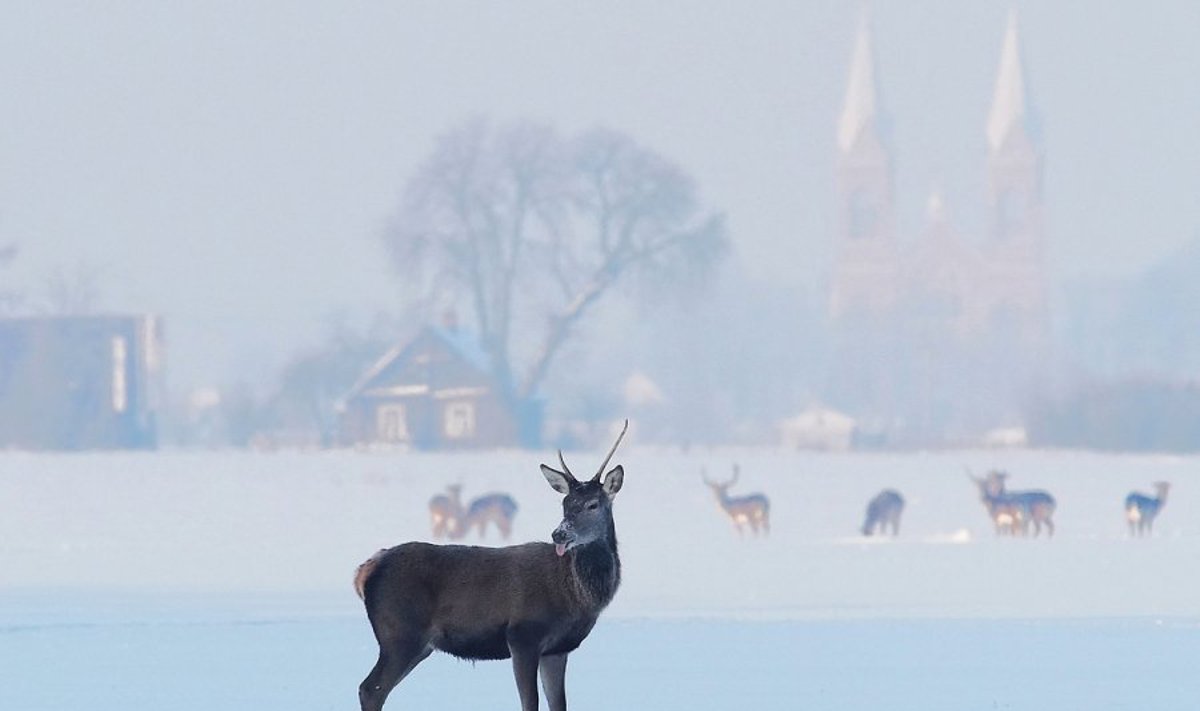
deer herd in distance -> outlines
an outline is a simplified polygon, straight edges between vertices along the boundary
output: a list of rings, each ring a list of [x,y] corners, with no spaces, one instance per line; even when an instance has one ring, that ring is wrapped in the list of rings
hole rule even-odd
[[[968,477],[977,488],[981,502],[997,536],[1026,537],[1053,536],[1055,532],[1053,516],[1058,503],[1052,494],[1041,489],[1011,490],[1007,487],[1009,473],[993,469],[981,478],[967,472]],[[509,539],[518,506],[512,496],[500,491],[481,495],[464,504],[461,498],[462,484],[447,485],[445,493],[433,496],[428,503],[433,539],[460,541],[474,530],[479,539],[485,539],[489,528],[494,527],[504,541]],[[700,481],[710,489],[721,513],[728,518],[738,535],[767,536],[770,532],[771,501],[763,491],[734,495],[729,492],[740,480],[740,467],[734,463],[731,477],[724,481],[711,481],[705,469],[701,470]],[[888,535],[898,537],[906,501],[896,489],[885,488],[869,499],[860,532],[863,536]],[[1169,482],[1154,482],[1154,494],[1131,492],[1124,500],[1124,514],[1131,538],[1152,534],[1154,521],[1166,502],[1170,486]]]
[[[495,547],[434,544],[416,541],[380,550],[358,566],[353,579],[354,590],[362,600],[379,648],[378,660],[359,685],[361,711],[381,711],[391,691],[435,650],[471,661],[510,659],[522,711],[539,710],[538,679],[551,711],[566,711],[565,675],[568,655],[580,646],[615,595],[622,577],[612,506],[625,478],[622,464],[607,468],[628,428],[628,421],[592,478],[577,480],[559,451],[560,470],[544,464],[539,468],[548,485],[562,496],[563,517],[548,541]],[[1006,472],[994,471],[979,479],[967,471],[999,536],[1054,535],[1055,498],[1042,490],[1009,490]],[[482,538],[492,524],[505,540],[511,535],[518,504],[506,492],[487,493],[464,505],[457,482],[428,502],[434,537],[458,540],[474,529]],[[770,501],[765,493],[730,494],[741,473],[736,463],[729,481],[712,481],[702,469],[699,476],[739,535],[768,536],[770,531]],[[885,488],[868,501],[862,535],[898,535],[905,502],[899,491]],[[1166,500],[1169,484],[1160,481],[1151,495],[1133,491],[1125,498],[1125,514],[1131,535],[1149,534]]]

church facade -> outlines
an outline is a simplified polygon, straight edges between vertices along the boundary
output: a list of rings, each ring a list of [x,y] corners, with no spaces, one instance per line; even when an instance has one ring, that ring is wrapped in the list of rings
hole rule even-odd
[[[853,52],[844,103],[837,124],[836,196],[837,200],[836,246],[828,293],[828,312],[834,340],[827,400],[886,429],[917,440],[966,438],[989,428],[1019,424],[1023,388],[1030,387],[1048,349],[1049,329],[1042,178],[1043,152],[1028,94],[1015,13],[1010,15],[1005,32],[990,110],[984,122],[987,226],[984,234],[968,241],[953,228],[939,193],[930,196],[925,229],[913,239],[902,240],[896,228],[892,158],[877,79],[871,33],[866,21],[860,25]]]

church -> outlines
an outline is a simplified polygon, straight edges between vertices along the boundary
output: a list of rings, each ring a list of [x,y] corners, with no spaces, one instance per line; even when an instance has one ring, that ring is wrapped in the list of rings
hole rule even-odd
[[[1047,291],[1042,180],[1043,151],[1028,94],[1016,14],[1010,13],[1002,44],[990,109],[981,126],[980,157],[987,175],[985,233],[969,240],[954,229],[938,192],[929,197],[925,228],[911,239],[902,239],[896,228],[892,157],[880,97],[871,31],[864,18],[856,36],[843,105],[837,123],[835,255],[829,282],[828,313],[834,340],[826,399],[900,438],[965,440],[990,428],[1020,425],[1022,391],[1033,386],[1048,349],[1050,325]]]

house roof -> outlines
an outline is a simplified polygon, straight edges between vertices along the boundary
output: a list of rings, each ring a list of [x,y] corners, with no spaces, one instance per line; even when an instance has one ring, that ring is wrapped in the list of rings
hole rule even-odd
[[[339,408],[344,406],[346,402],[359,395],[373,382],[389,369],[394,363],[405,360],[417,346],[427,337],[435,338],[445,345],[464,362],[482,374],[492,377],[491,360],[473,333],[458,329],[450,329],[438,326],[426,326],[413,338],[405,343],[394,346],[372,365],[339,400]]]

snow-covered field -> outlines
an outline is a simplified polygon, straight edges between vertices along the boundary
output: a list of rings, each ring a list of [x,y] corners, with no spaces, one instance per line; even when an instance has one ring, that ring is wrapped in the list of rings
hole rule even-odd
[[[1200,494],[1194,474],[1200,459],[1045,452],[976,452],[828,455],[759,450],[665,451],[626,445],[616,459],[627,467],[625,485],[615,505],[624,569],[624,586],[584,647],[572,657],[568,686],[573,708],[756,709],[1192,709],[1200,695],[1194,660],[1200,658]],[[464,498],[504,489],[520,502],[513,540],[546,539],[559,517],[558,500],[536,469],[554,453],[505,452],[484,454],[167,452],[158,454],[0,454],[0,709],[356,709],[355,687],[375,658],[374,641],[349,582],[356,565],[379,547],[428,536],[427,500],[451,480],[464,484]],[[388,708],[516,708],[515,692],[506,662],[469,665],[435,655],[395,692]],[[1054,540],[995,539],[965,471],[1010,470],[1012,488],[1048,488],[1059,500]],[[733,494],[760,490],[772,497],[772,536],[738,539],[699,477],[725,478],[736,461],[743,472]],[[1152,539],[1129,540],[1120,508],[1125,494],[1162,478],[1175,484]],[[900,489],[909,501],[899,540],[865,540],[856,535],[866,500],[884,486]],[[601,453],[568,453],[568,462],[579,473],[597,465]]]

